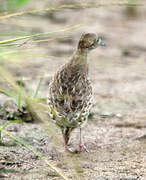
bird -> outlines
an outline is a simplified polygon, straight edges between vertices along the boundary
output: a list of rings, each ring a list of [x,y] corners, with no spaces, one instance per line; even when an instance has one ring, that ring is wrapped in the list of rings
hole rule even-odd
[[[87,58],[88,54],[91,50],[95,49],[99,46],[105,46],[105,44],[100,37],[93,33],[83,33],[78,43],[77,49],[69,61],[60,68],[56,72],[51,81],[49,85],[49,91],[47,101],[49,112],[49,116],[61,129],[64,140],[65,145],[65,149],[70,152],[80,152],[84,150],[88,152],[88,150],[82,142],[81,133],[81,129],[86,123],[91,109],[93,105],[93,94],[92,87],[88,72],[88,65]],[[68,147],[69,140],[72,132],[76,127],[80,127],[79,149],[74,151]]]

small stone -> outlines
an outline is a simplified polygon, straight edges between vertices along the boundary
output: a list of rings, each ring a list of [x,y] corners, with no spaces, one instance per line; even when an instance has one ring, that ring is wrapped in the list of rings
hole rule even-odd
[[[136,169],[136,166],[134,165],[130,168],[135,169]]]
[[[115,115],[117,116],[115,117],[121,118],[123,116],[119,113]]]

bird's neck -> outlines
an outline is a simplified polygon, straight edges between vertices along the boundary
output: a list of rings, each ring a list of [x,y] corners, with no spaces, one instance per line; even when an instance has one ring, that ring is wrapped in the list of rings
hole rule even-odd
[[[71,59],[71,63],[74,67],[74,65],[77,66],[75,65],[83,66],[87,66],[87,57],[88,51],[85,49],[77,49],[77,50],[73,56],[73,58]]]

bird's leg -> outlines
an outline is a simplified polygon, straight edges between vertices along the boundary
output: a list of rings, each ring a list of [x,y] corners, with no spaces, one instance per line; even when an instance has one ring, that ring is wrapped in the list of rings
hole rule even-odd
[[[70,134],[72,130],[73,129],[67,128],[65,129],[63,129],[62,132],[64,140],[65,146],[66,151],[73,153],[73,151],[68,147],[69,137],[70,139]]]
[[[84,144],[83,145],[81,132],[82,130],[80,126],[80,133],[79,146],[79,152],[82,152],[84,150],[87,152],[89,152],[86,146]]]

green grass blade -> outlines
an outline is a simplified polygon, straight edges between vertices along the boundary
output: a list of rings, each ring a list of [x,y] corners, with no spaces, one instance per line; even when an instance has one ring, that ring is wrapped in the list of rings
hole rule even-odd
[[[10,125],[11,124],[24,122],[21,120],[12,120],[6,123],[0,127],[0,131],[3,131],[6,127]]]
[[[4,129],[11,124],[16,123],[24,122],[21,120],[14,120],[12,121],[6,122],[5,124],[0,127],[0,144],[4,144],[2,142],[2,138],[1,134]]]
[[[35,93],[33,97],[36,98],[37,98],[38,94],[39,91],[43,80],[43,77],[40,77],[40,79],[36,89]]]
[[[16,94],[15,99],[19,96],[16,95],[19,93],[20,90],[20,87],[16,84],[16,80],[14,79],[12,75],[6,68],[0,67],[0,76],[8,83],[15,89]],[[25,99],[26,95],[26,93],[24,89],[21,90],[21,91],[23,95],[23,99]]]
[[[1,93],[7,96],[16,98],[17,97],[17,93],[12,90],[4,89],[5,88],[0,88],[0,93]]]
[[[55,31],[42,33],[38,33],[30,35],[19,37],[7,40],[4,40],[0,41],[0,45],[3,44],[5,44],[13,42],[20,40],[26,39],[30,38],[35,37],[43,36],[56,33],[64,32],[79,28],[84,25],[82,24],[78,24],[64,29],[60,29]]]

